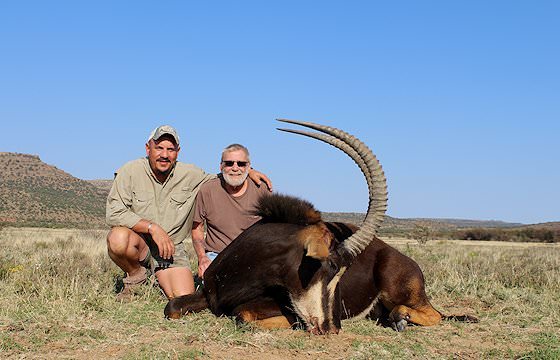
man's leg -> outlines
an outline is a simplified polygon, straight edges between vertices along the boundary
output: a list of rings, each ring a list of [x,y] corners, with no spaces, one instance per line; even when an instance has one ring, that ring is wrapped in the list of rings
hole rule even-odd
[[[127,273],[127,278],[136,278],[145,273],[145,269],[141,266],[141,261],[145,259],[148,254],[149,249],[144,239],[135,232],[128,228],[124,227],[113,227],[107,237],[107,242],[108,254],[115,264]]]
[[[145,276],[145,269],[141,266],[141,262],[148,256],[149,248],[144,239],[135,232],[128,228],[124,227],[113,227],[107,237],[108,253],[110,257],[121,269],[127,273],[127,278],[134,279]],[[185,267],[173,267],[156,271],[156,277],[161,288],[169,299],[170,298],[190,294],[194,292],[194,283],[192,274],[189,268]]]
[[[190,269],[186,267],[170,267],[172,268],[163,269],[156,271],[156,277],[160,286],[163,290],[166,296],[170,299],[177,297],[194,293],[194,282],[192,273]]]

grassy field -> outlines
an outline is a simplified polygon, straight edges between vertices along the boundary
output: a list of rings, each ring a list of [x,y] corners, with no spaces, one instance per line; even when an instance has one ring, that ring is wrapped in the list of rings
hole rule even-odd
[[[391,244],[416,260],[424,271],[429,295],[434,306],[446,314],[466,313],[477,316],[481,321],[475,325],[450,321],[431,327],[411,327],[403,333],[397,333],[366,320],[344,321],[340,335],[312,336],[303,331],[282,330],[265,331],[248,326],[239,327],[230,318],[216,318],[209,312],[193,315],[179,321],[163,320],[165,300],[157,290],[149,287],[132,303],[123,304],[116,301],[114,290],[115,278],[122,275],[105,254],[105,232],[89,230],[15,229],[5,228],[0,233],[0,358],[29,359],[187,359],[191,358],[224,359],[286,359],[291,358],[314,359],[370,359],[374,358],[467,359],[491,358],[500,359],[560,359],[560,245],[445,241],[432,241],[420,246],[415,241],[391,240]]]

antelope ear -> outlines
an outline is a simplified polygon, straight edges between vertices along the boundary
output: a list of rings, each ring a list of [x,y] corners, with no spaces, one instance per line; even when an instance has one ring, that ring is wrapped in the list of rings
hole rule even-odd
[[[311,225],[298,232],[297,237],[301,244],[306,250],[306,256],[308,256],[320,260],[326,259],[329,255],[329,251],[333,236],[331,232],[327,228],[323,222],[317,224]]]

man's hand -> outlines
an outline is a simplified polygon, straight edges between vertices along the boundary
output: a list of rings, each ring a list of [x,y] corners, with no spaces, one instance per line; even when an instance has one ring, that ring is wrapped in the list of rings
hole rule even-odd
[[[198,270],[198,275],[202,280],[203,278],[204,273],[211,263],[211,260],[205,255],[201,257],[199,257],[198,262],[199,263]]]
[[[173,255],[175,251],[174,243],[173,242],[165,230],[155,223],[151,223],[151,225],[148,231],[157,246],[159,251],[159,255],[164,259],[170,259]]]
[[[249,178],[258,186],[260,186],[261,182],[265,182],[270,192],[271,191],[272,193],[272,183],[270,179],[264,174],[251,168],[249,171]]]

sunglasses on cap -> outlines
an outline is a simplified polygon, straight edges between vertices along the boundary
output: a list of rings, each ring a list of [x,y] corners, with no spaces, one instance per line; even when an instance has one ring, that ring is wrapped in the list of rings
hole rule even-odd
[[[228,167],[232,167],[236,162],[238,167],[245,167],[250,162],[246,161],[236,161],[226,160],[221,162]]]

